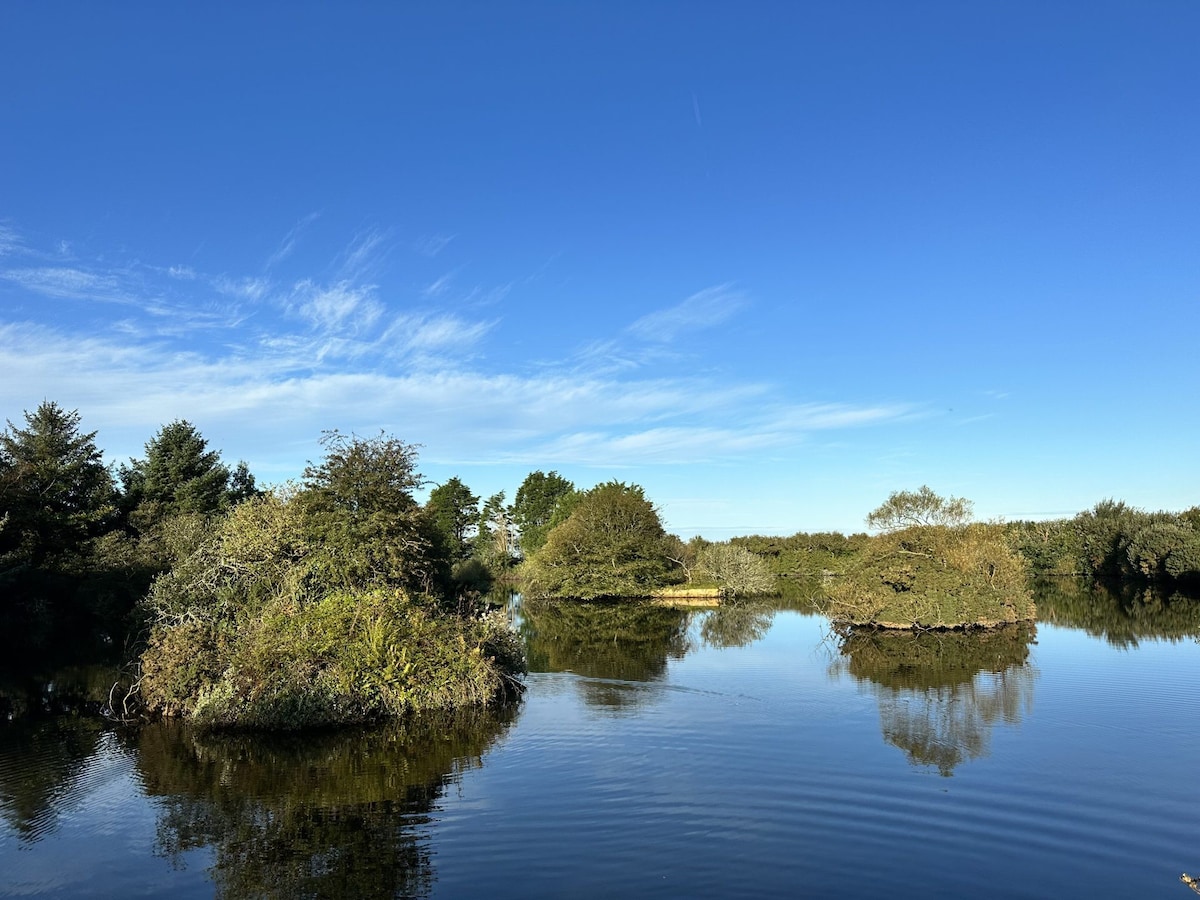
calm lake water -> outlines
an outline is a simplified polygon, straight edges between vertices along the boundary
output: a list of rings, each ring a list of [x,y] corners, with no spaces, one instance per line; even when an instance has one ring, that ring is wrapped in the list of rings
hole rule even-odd
[[[504,711],[425,719],[401,729],[281,739],[201,738],[174,724],[126,732],[81,716],[25,718],[0,726],[0,893],[6,896],[635,897],[1195,897],[1178,877],[1200,869],[1200,603],[1127,603],[1057,586],[1039,602],[1044,622],[988,635],[873,636],[842,641],[819,616],[799,609],[740,607],[691,612],[639,607],[515,606],[513,614],[529,644],[532,671],[523,703]]]

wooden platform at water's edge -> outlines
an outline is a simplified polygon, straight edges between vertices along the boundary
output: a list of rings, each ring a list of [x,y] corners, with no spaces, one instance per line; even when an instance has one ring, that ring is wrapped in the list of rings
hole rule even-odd
[[[650,600],[656,605],[677,608],[714,608],[720,605],[721,596],[718,588],[666,588],[655,591]]]

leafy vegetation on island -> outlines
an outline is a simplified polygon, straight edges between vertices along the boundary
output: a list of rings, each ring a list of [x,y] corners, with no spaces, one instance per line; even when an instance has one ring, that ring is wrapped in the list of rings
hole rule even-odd
[[[446,543],[428,507],[419,505],[411,492],[420,484],[414,448],[394,438],[361,439],[332,432],[325,435],[325,460],[308,467],[297,489],[265,495],[240,504],[168,572],[156,580],[145,603],[154,623],[142,663],[141,690],[151,710],[188,717],[203,726],[281,729],[368,722],[421,710],[486,703],[514,687],[513,677],[523,670],[523,651],[503,620],[464,614],[453,608]]]
[[[916,492],[896,492],[866,518],[869,525],[884,531],[869,541],[840,574],[827,580],[828,613],[835,622],[889,628],[940,628],[966,626],[990,627],[1035,618],[1027,561],[1010,546],[1002,527],[971,522],[971,503],[961,498],[942,498],[925,486]]]

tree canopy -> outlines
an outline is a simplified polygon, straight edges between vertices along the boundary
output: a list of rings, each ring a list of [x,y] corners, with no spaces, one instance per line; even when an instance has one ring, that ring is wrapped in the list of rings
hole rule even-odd
[[[530,473],[519,487],[512,506],[512,518],[519,530],[521,551],[527,556],[533,554],[543,546],[550,530],[556,507],[563,497],[574,492],[574,484],[554,471],[547,474],[539,470]]]
[[[471,552],[467,533],[477,525],[479,517],[479,498],[457,477],[453,477],[432,489],[427,505],[435,526],[442,535],[451,559],[462,560],[467,558]]]
[[[535,594],[585,599],[646,596],[666,582],[668,568],[665,533],[658,513],[638,486],[610,480],[583,493],[570,516],[551,530],[542,548],[530,558],[526,573]]]
[[[219,452],[208,449],[206,441],[195,426],[185,420],[177,420],[164,426],[145,446],[146,456],[121,467],[119,473],[124,491],[124,505],[138,526],[144,528],[173,515],[184,514],[211,515],[257,492],[253,477],[242,462],[233,473],[221,460]]]
[[[79,412],[62,410],[55,402],[45,401],[33,413],[25,412],[25,428],[9,423],[0,438],[0,573],[13,567],[40,567],[53,556],[86,552],[87,542],[98,535],[114,518],[116,496],[113,481],[95,444],[95,432],[81,433]]]
[[[971,520],[973,505],[971,501],[955,497],[943,498],[924,485],[916,491],[896,491],[889,495],[887,501],[869,514],[866,519],[868,527],[886,532],[913,526],[955,526],[965,524]]]
[[[416,470],[417,446],[383,434],[369,439],[333,431],[323,434],[324,459],[319,463],[310,463],[305,469],[302,487],[296,499],[301,505],[307,535],[315,549],[315,562],[327,578],[348,588],[373,584],[401,585],[415,593],[442,594],[450,574],[439,535],[430,517],[412,495],[423,482]]]

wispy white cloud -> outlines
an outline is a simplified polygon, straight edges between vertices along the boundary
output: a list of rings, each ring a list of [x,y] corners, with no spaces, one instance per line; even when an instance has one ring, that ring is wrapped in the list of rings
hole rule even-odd
[[[769,386],[709,383],[684,377],[661,379],[581,379],[568,375],[497,373],[423,365],[419,356],[392,370],[342,371],[321,366],[312,353],[315,343],[294,334],[269,338],[254,347],[233,347],[218,355],[182,350],[168,341],[131,342],[117,337],[88,337],[42,326],[0,325],[0,369],[11,375],[0,384],[0,401],[8,411],[28,408],[48,396],[86,413],[88,428],[116,429],[116,444],[101,443],[119,453],[136,452],[157,426],[180,416],[219,427],[224,447],[278,472],[291,459],[298,468],[322,429],[333,427],[368,432],[383,428],[426,445],[429,458],[476,462],[583,463],[593,465],[688,463],[748,455],[762,449],[799,443],[813,430],[886,424],[904,418],[903,407],[791,406],[780,404]],[[481,338],[480,326],[443,317],[410,321],[409,349],[442,347]]]
[[[429,353],[435,351],[456,351],[460,353],[468,351],[489,332],[495,323],[482,321],[469,321],[453,315],[441,315],[433,316],[415,314],[401,316],[394,320],[380,339],[380,345],[391,348],[396,353]]]
[[[860,405],[832,403],[808,403],[791,406],[779,418],[779,425],[791,431],[812,431],[853,428],[908,418],[923,414],[911,404],[870,405]]]
[[[348,281],[342,281],[330,286],[321,286],[305,279],[293,286],[292,301],[298,313],[313,326],[325,331],[359,333],[369,330],[379,319],[384,308],[375,297],[375,288],[371,286],[357,286]]]
[[[313,212],[300,219],[288,232],[281,241],[278,247],[268,258],[264,265],[268,271],[289,257],[292,253],[300,236],[307,227],[319,217],[319,213]]]
[[[627,331],[645,341],[670,342],[685,332],[710,328],[725,322],[747,304],[743,294],[732,289],[731,285],[724,284],[708,288],[692,295],[677,305],[645,315],[633,323]]]
[[[746,302],[725,284],[694,294],[676,306],[646,315],[611,339],[534,364],[487,352],[500,320],[478,314],[512,287],[474,288],[464,296],[448,275],[441,279],[458,312],[411,307],[358,275],[375,265],[385,244],[383,232],[362,234],[328,269],[339,277],[302,279],[285,286],[268,276],[213,275],[185,267],[70,265],[0,269],[0,277],[40,297],[128,304],[116,320],[110,310],[85,317],[56,317],[73,326],[10,322],[0,326],[0,404],[13,414],[48,397],[82,411],[88,428],[102,429],[101,445],[118,457],[136,453],[161,424],[183,416],[197,423],[234,457],[245,457],[269,478],[298,473],[322,429],[333,427],[370,434],[381,428],[425,445],[424,458],[466,464],[592,465],[597,466],[660,465],[748,459],[805,442],[813,435],[902,422],[918,413],[901,405],[793,402],[781,385],[705,377],[689,365],[658,367],[661,377],[648,377],[648,361],[667,361],[685,352],[670,341],[692,330],[720,326]],[[447,306],[438,289],[409,298],[429,306]]]
[[[448,273],[443,275],[422,289],[421,293],[427,297],[437,297],[445,293],[448,289],[453,278],[454,273]]]
[[[7,224],[0,222],[0,256],[10,255],[18,252],[24,250],[24,244],[16,230]]]
[[[223,275],[213,279],[213,286],[222,294],[239,299],[256,302],[264,298],[270,290],[271,284],[266,278],[256,277],[231,278]]]
[[[110,274],[99,274],[76,268],[60,267],[36,267],[0,271],[0,277],[32,292],[51,298],[126,303],[136,303],[137,297],[124,289],[119,278]]]
[[[418,238],[414,245],[414,249],[422,255],[430,258],[435,257],[451,243],[454,239],[455,235],[432,234]]]
[[[381,261],[381,250],[388,237],[388,233],[377,229],[370,229],[356,236],[344,252],[340,268],[341,277],[357,282],[371,276],[377,271]]]

